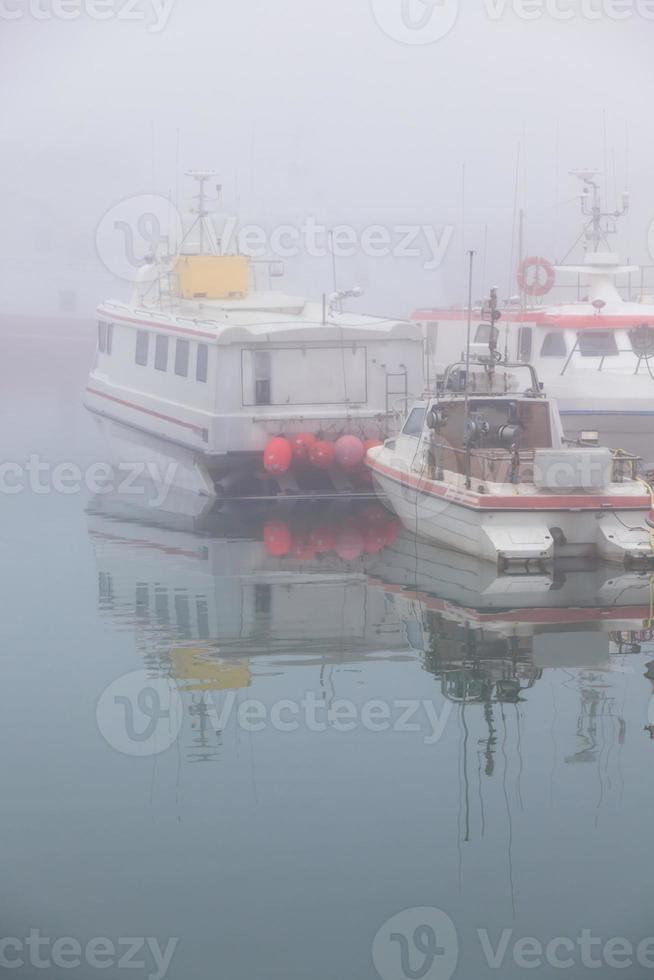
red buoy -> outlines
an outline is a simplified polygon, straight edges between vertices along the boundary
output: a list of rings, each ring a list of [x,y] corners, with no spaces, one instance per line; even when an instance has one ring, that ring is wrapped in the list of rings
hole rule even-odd
[[[293,461],[299,463],[304,463],[309,461],[310,451],[317,441],[317,437],[313,433],[307,432],[303,432],[292,436],[290,441],[292,450]]]
[[[344,469],[349,470],[356,468],[363,461],[366,452],[363,442],[357,437],[353,435],[343,435],[336,441],[334,449],[336,463]]]
[[[327,470],[333,465],[334,459],[334,444],[326,441],[318,440],[311,448],[309,454],[309,459],[312,465],[321,470]]]
[[[270,521],[265,524],[264,529],[264,544],[267,554],[273,557],[285,557],[290,553],[293,542],[292,534],[288,525],[282,521]]]
[[[265,449],[263,459],[264,463],[264,467],[268,473],[275,474],[281,474],[285,473],[289,470],[292,460],[292,450],[291,445],[287,439],[280,437],[276,437],[269,442]]]

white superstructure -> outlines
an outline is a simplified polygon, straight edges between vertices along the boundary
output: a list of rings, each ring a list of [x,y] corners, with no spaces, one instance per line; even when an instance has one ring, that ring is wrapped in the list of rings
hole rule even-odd
[[[608,214],[602,210],[595,172],[577,173],[585,185],[582,197],[584,215],[589,219],[585,229],[586,251],[581,264],[552,267],[542,259],[529,260],[540,274],[575,277],[580,298],[575,302],[549,306],[536,304],[525,281],[520,299],[508,302],[495,326],[484,320],[485,312],[480,305],[472,311],[472,341],[485,344],[493,335],[498,349],[511,360],[533,363],[552,398],[557,400],[566,435],[641,455],[647,469],[654,467],[654,305],[642,294],[637,302],[623,298],[617,284],[639,282],[639,267],[622,264],[608,241],[616,219],[628,208],[628,195],[624,198],[622,211]],[[441,373],[446,364],[462,356],[466,341],[468,311],[454,310],[417,310],[413,316],[430,339],[430,368],[432,376]]]
[[[204,246],[216,236],[204,231],[207,214],[201,194],[198,254],[181,253],[148,265],[130,303],[109,300],[98,307],[98,353],[88,381],[85,404],[98,419],[110,440],[114,460],[175,467],[175,486],[211,495],[223,475],[260,460],[270,439],[308,432],[330,442],[349,433],[362,440],[384,438],[390,431],[399,405],[403,411],[407,396],[423,390],[423,336],[417,324],[343,311],[343,299],[357,297],[358,289],[333,294],[315,302],[254,285],[264,271],[245,256],[220,254],[209,254]]]

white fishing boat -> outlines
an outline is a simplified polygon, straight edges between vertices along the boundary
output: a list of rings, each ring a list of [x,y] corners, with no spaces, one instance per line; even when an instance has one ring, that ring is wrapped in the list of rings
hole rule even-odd
[[[480,344],[492,337],[508,359],[534,364],[551,397],[557,400],[566,436],[598,445],[606,445],[642,456],[646,470],[654,469],[654,302],[647,296],[644,275],[638,266],[623,264],[609,242],[618,218],[629,209],[629,196],[625,193],[620,211],[603,211],[596,171],[574,172],[583,183],[582,206],[585,222],[583,260],[576,264],[554,266],[542,257],[524,259],[518,272],[519,297],[507,300],[500,322],[490,324],[482,304],[473,309],[476,322],[472,339]],[[443,372],[444,366],[463,356],[467,309],[422,309],[412,315],[430,340],[430,369],[432,378]],[[567,275],[576,280],[577,301],[546,305],[545,298],[553,285]]]
[[[256,263],[241,254],[224,254],[212,223],[205,187],[211,172],[192,173],[199,183],[196,217],[176,255],[151,258],[130,302],[106,301],[99,308],[97,356],[88,380],[85,402],[107,436],[113,461],[146,465],[151,476],[165,477],[174,487],[213,497],[236,475],[256,469],[272,481],[292,487],[313,476],[342,485],[351,483],[358,466],[362,472],[366,441],[384,439],[393,429],[397,402],[423,387],[423,342],[418,324],[344,311],[343,301],[360,295],[357,289],[334,292],[317,303],[268,288],[281,263]]]
[[[377,491],[410,531],[456,550],[493,561],[502,569],[512,566],[545,565],[556,558],[585,556],[626,563],[648,563],[654,559],[654,532],[651,523],[651,488],[638,478],[638,457],[619,451],[567,443],[556,404],[545,394],[533,366],[502,361],[492,345],[470,345],[466,361],[448,367],[438,391],[415,402],[398,437],[368,452],[367,459]],[[489,305],[494,316],[496,298]]]

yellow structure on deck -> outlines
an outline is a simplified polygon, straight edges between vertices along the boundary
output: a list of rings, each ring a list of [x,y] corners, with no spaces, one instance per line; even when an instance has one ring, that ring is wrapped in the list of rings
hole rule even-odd
[[[179,294],[183,299],[207,299],[211,300],[244,298],[249,293],[249,261],[247,257],[235,255],[226,256],[204,255],[179,256],[174,264],[173,271],[177,277]]]
[[[213,691],[242,689],[250,686],[251,678],[248,659],[227,661],[217,657],[212,647],[190,646],[171,649],[170,655],[174,675],[181,691]]]

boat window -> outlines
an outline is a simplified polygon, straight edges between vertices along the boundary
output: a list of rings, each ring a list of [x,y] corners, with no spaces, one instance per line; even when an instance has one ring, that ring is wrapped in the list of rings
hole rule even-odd
[[[271,363],[270,352],[266,351],[254,351],[254,358],[255,390],[255,403],[258,405],[271,405]]]
[[[168,351],[169,341],[167,336],[157,334],[155,344],[155,369],[161,371],[167,371],[168,367]]]
[[[137,331],[136,338],[136,347],[135,356],[136,364],[143,366],[146,366],[148,362],[149,342],[149,334],[145,331]]]
[[[610,331],[594,331],[581,332],[578,337],[579,350],[582,356],[590,357],[591,356],[618,356],[618,350],[615,335]]]
[[[488,343],[492,339],[494,343],[497,343],[499,336],[499,329],[495,326],[488,323],[482,323],[478,325],[475,337],[475,343]]]
[[[518,360],[522,362],[530,362],[532,355],[532,329],[529,327],[520,327],[518,334]]]
[[[633,351],[639,355],[650,355],[654,354],[654,329],[646,323],[636,327],[629,332],[629,336]]]
[[[418,437],[422,434],[426,410],[425,407],[417,407],[412,410],[407,419],[402,431],[403,435]]]
[[[107,324],[103,321],[98,321],[98,350],[103,353],[105,353],[107,348]]]
[[[106,346],[106,353],[110,356],[112,352],[113,338],[114,324],[110,322],[107,323]]]
[[[196,373],[196,380],[206,383],[208,372],[208,346],[205,344],[198,344],[197,350]]]
[[[567,347],[565,338],[563,334],[559,332],[551,332],[546,335],[543,342],[541,350],[541,356],[546,357],[564,357],[567,353]]]
[[[175,363],[174,371],[176,375],[183,377],[188,377],[189,355],[189,341],[180,339],[176,340]]]

